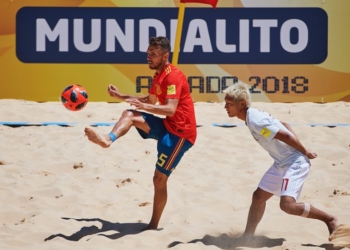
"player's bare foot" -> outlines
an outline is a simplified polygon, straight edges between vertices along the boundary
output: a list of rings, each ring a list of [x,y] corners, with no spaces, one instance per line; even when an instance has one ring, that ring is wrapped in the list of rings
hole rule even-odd
[[[338,219],[335,217],[333,217],[333,220],[327,223],[326,222],[330,235],[334,232],[338,225]]]
[[[148,225],[148,226],[143,229],[143,231],[152,230],[157,230],[157,228],[156,227],[152,227]]]
[[[85,128],[85,130],[84,130],[86,135],[90,141],[104,148],[108,148],[112,143],[109,136],[105,134],[101,134],[89,128]]]
[[[150,225],[148,225],[141,231],[154,230],[158,230],[159,232],[159,229],[155,226],[153,226],[149,224]]]
[[[245,238],[249,238],[254,237],[254,233],[250,233],[244,232],[241,237],[242,239]]]

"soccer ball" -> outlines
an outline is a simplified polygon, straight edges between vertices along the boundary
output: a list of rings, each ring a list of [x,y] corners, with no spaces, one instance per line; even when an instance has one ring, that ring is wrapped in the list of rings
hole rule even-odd
[[[81,86],[77,84],[73,84],[66,87],[63,91],[61,95],[61,101],[64,106],[69,110],[74,111],[78,111],[84,108],[86,105],[88,101],[88,95],[85,89]]]

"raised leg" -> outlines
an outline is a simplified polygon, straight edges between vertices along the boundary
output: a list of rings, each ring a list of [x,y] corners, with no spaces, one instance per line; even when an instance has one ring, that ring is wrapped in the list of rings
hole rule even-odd
[[[116,123],[111,132],[118,138],[124,135],[129,131],[132,126],[138,127],[147,133],[149,133],[150,129],[147,123],[142,116],[140,112],[131,110],[125,110],[117,123]],[[90,128],[85,128],[85,133],[89,140],[94,143],[104,148],[108,148],[112,143],[112,142],[108,134],[103,134],[96,131]]]

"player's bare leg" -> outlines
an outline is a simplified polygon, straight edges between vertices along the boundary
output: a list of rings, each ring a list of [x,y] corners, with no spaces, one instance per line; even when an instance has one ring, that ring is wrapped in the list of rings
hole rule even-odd
[[[333,216],[322,211],[312,206],[311,207],[310,212],[308,217],[307,218],[317,219],[322,221],[326,224],[330,235],[332,234],[337,227],[338,225],[338,221],[337,217]]]
[[[320,220],[324,222],[327,226],[330,235],[331,235],[338,225],[338,221],[336,217],[326,213],[310,205],[310,210],[306,218],[308,218]],[[301,216],[304,212],[305,207],[305,203],[300,202],[296,203],[295,199],[293,197],[287,196],[282,196],[281,198],[280,205],[281,209],[285,212],[289,214],[294,215]]]
[[[158,224],[167,201],[167,182],[168,178],[167,176],[156,169],[154,175],[153,179],[154,187],[154,200],[152,217],[149,224],[145,229],[146,230],[158,229]]]
[[[266,201],[274,195],[272,194],[267,192],[259,188],[253,193],[252,202],[249,211],[246,227],[242,237],[250,237],[254,236],[255,231],[264,214],[265,209],[266,205]]]
[[[124,135],[129,131],[132,126],[138,127],[147,133],[149,133],[150,129],[148,125],[142,116],[140,112],[137,111],[125,110],[117,123],[116,123],[111,132],[118,138]],[[85,133],[90,141],[104,148],[107,148],[113,143],[109,135],[100,133],[90,128],[85,128]]]

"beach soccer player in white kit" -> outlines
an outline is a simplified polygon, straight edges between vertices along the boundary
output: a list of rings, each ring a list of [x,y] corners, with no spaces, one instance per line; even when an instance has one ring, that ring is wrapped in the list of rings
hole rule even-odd
[[[248,87],[243,83],[237,83],[224,90],[225,96],[225,108],[229,117],[236,117],[244,121],[255,139],[270,155],[274,160],[272,165],[263,176],[258,186],[253,195],[246,226],[243,237],[249,237],[254,236],[255,231],[264,214],[266,205],[266,201],[274,195],[280,197],[280,209],[289,214],[322,221],[326,224],[331,235],[337,226],[337,218],[318,209],[307,203],[297,202],[305,180],[308,175],[310,168],[310,159],[316,158],[317,154],[305,148],[289,125],[274,118],[267,113],[250,107],[251,103],[250,93]]]

